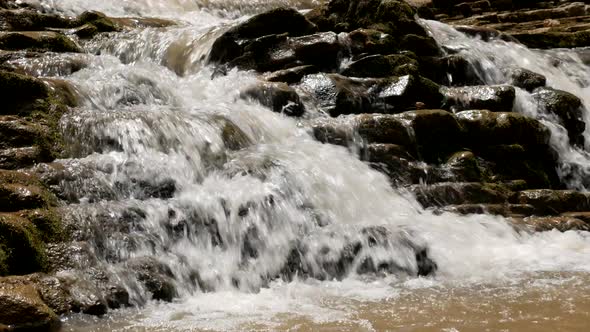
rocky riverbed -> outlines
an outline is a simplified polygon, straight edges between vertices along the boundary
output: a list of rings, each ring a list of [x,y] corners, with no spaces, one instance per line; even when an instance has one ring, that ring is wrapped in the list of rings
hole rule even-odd
[[[112,310],[232,288],[256,293],[278,280],[310,279],[329,282],[354,276],[433,278],[446,262],[428,240],[415,235],[431,222],[413,229],[390,219],[398,212],[418,224],[421,217],[452,219],[489,217],[513,234],[566,233],[582,237],[590,230],[590,140],[590,66],[590,3],[572,1],[507,1],[334,0],[322,2],[276,2],[258,7],[229,3],[196,6],[204,17],[220,15],[224,22],[199,31],[199,38],[186,32],[197,23],[170,15],[109,15],[45,1],[0,1],[0,305],[0,330],[59,331],[62,316],[74,313],[101,316]],[[197,77],[198,81],[224,82],[213,106],[186,102],[210,98],[197,90],[220,89],[182,80]],[[509,50],[532,53],[535,61],[516,61]],[[130,74],[119,69],[147,61],[152,64]],[[211,255],[212,262],[195,264],[198,255]],[[248,16],[234,20],[232,13],[239,9]],[[223,112],[194,111],[220,106]],[[232,262],[221,267],[216,260]]]

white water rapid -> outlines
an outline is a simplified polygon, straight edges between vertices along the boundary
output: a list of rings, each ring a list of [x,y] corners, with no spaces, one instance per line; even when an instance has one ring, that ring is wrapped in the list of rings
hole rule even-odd
[[[552,306],[564,305],[562,319],[590,319],[580,308],[589,308],[590,280],[590,234],[582,232],[519,233],[501,217],[485,216],[436,215],[422,209],[413,197],[391,188],[386,176],[373,170],[345,148],[317,142],[311,137],[307,119],[298,120],[277,114],[261,106],[238,98],[239,90],[256,81],[256,74],[232,70],[227,76],[212,78],[212,70],[201,63],[214,39],[236,19],[279,5],[294,5],[302,9],[313,7],[314,1],[154,0],[43,0],[36,3],[52,10],[76,15],[85,10],[98,10],[114,16],[162,17],[180,22],[176,27],[141,29],[131,33],[102,35],[83,46],[93,55],[81,56],[87,67],[72,74],[59,75],[49,63],[33,64],[40,76],[60,76],[73,84],[82,97],[82,104],[61,120],[75,158],[57,161],[73,174],[61,186],[62,197],[71,201],[67,215],[79,242],[90,244],[93,260],[128,290],[135,309],[120,309],[98,319],[77,314],[65,320],[64,331],[131,331],[326,330],[377,331],[398,329],[408,331],[474,330],[524,320],[522,312],[533,312],[527,321],[538,321],[542,331],[545,314],[550,317]],[[563,66],[551,68],[545,64],[554,56],[503,42],[486,43],[466,36],[441,23],[427,22],[438,42],[449,47],[461,47],[486,70],[480,73],[489,84],[506,81],[496,69],[511,63],[547,75],[548,85],[572,92],[584,99],[585,107],[590,110],[590,89],[578,80],[590,77],[590,69],[569,53],[559,53]],[[133,274],[133,262],[148,258],[163,265],[177,293],[172,303],[148,301],[148,293]],[[568,144],[560,128],[553,125],[554,144],[564,165],[578,165],[570,186],[580,188],[590,166],[589,154]],[[416,252],[425,249],[438,266],[435,276],[417,277]],[[311,279],[298,274],[276,279],[293,260],[293,247],[301,249],[295,263],[304,265]],[[344,275],[335,267],[353,243],[364,244]],[[527,93],[519,90],[517,111],[550,121],[527,101]],[[394,273],[357,274],[368,260]],[[374,236],[381,244],[373,247],[366,244]],[[470,318],[474,325],[462,325]]]

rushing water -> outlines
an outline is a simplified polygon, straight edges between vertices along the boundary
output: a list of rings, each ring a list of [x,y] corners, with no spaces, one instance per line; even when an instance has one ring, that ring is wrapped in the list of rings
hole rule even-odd
[[[49,60],[26,64],[39,75],[60,75],[75,85],[83,103],[61,120],[74,158],[58,161],[71,175],[58,186],[63,198],[73,202],[65,211],[78,243],[88,245],[91,258],[81,256],[76,270],[59,272],[64,276],[76,274],[90,260],[129,291],[135,309],[121,309],[99,319],[78,315],[66,318],[66,331],[318,330],[380,331],[397,329],[407,331],[555,330],[560,325],[583,331],[590,307],[590,234],[579,232],[519,233],[501,217],[481,216],[434,215],[421,209],[413,197],[391,188],[386,177],[368,167],[346,148],[318,143],[310,137],[307,119],[294,120],[238,98],[239,90],[257,81],[254,74],[234,71],[211,80],[212,71],[202,63],[213,40],[236,18],[285,3],[308,9],[313,1],[151,0],[132,1],[44,0],[36,3],[70,14],[92,9],[119,16],[155,16],[178,20],[178,26],[99,36],[84,46],[93,54],[79,57],[88,66],[73,74],[58,72]],[[482,75],[490,83],[504,82],[496,68],[510,62],[548,75],[548,85],[571,91],[590,103],[588,89],[575,80],[588,76],[589,69],[571,54],[565,67],[549,69],[544,64],[553,56],[502,42],[490,44],[463,35],[442,24],[427,21],[440,44],[461,45],[472,60],[484,63]],[[406,273],[361,275],[351,272],[328,282],[319,280],[330,276],[328,269],[352,241],[366,241],[365,231],[377,228],[387,244],[366,249],[358,256],[389,264]],[[173,303],[154,302],[132,272],[133,262],[148,257],[167,266],[178,297]],[[273,278],[287,262],[294,244],[305,250],[301,259],[318,278],[286,280]],[[554,144],[564,162],[590,166],[585,151],[570,147],[557,126],[553,126]],[[439,268],[435,276],[416,278],[415,248],[426,248]],[[516,110],[545,119],[542,112],[527,103],[527,94],[520,91]],[[350,262],[356,271],[363,261]],[[323,116],[312,112],[310,118]]]

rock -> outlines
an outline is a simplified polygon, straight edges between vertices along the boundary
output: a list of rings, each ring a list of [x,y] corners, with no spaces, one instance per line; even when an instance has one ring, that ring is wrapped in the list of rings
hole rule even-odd
[[[305,109],[296,91],[284,83],[261,82],[255,86],[248,88],[239,95],[243,98],[255,100],[277,113],[284,113],[285,115],[298,117],[304,115]]]
[[[0,49],[7,50],[27,50],[41,52],[71,52],[78,53],[82,52],[79,46],[72,40],[63,34],[49,31],[44,31],[42,32],[0,32]]]
[[[237,125],[228,119],[224,117],[220,117],[215,119],[220,123],[222,135],[223,142],[226,147],[231,150],[239,150],[251,145],[252,142],[248,135],[241,130]]]
[[[586,211],[582,212],[570,212],[562,213],[561,216],[565,217],[569,217],[581,220],[587,224],[590,225],[590,212]]]
[[[313,135],[317,140],[323,143],[326,143],[348,147],[353,140],[354,134],[350,125],[343,124],[337,121],[341,119],[325,118],[318,118],[311,122],[311,126]]]
[[[370,55],[353,62],[345,69],[341,73],[342,75],[356,77],[377,77],[400,76],[410,74],[414,74],[418,72],[418,62],[414,59],[408,57],[404,55],[390,55],[386,56],[380,55]]]
[[[322,68],[336,68],[338,65],[338,56],[341,47],[337,35],[333,32],[324,32],[305,36],[289,38],[288,48],[293,50],[298,61],[307,64],[315,65]]]
[[[39,99],[46,99],[49,95],[49,91],[45,84],[41,81],[31,77],[3,71],[0,71],[0,99],[3,101],[2,114],[27,114],[38,107],[36,100]]]
[[[439,56],[422,56],[418,58],[421,74],[439,84],[450,86],[484,85],[485,83],[480,79],[471,63],[460,55],[455,54],[441,57]]]
[[[549,142],[550,134],[549,130],[537,120],[529,118],[518,113],[504,112],[492,112],[484,110],[476,111],[465,111],[455,114],[459,124],[465,129],[465,134],[470,140],[464,144],[474,147],[503,144],[518,144],[534,146],[545,146]]]
[[[255,39],[264,36],[280,34],[286,33],[291,36],[299,36],[315,32],[317,28],[295,9],[283,8],[279,8],[255,16],[229,30],[216,40],[213,45],[209,54],[208,63],[216,64],[227,63],[243,55],[245,46],[243,40]]]
[[[27,284],[15,285],[6,283],[0,278],[0,325],[5,325],[10,326],[10,330],[23,331],[58,331],[60,327],[61,323],[57,315],[44,303],[35,287]]]
[[[308,240],[293,248],[285,265],[281,270],[281,275],[284,279],[291,280],[296,276],[302,278],[314,278],[320,280],[341,280],[352,273],[361,274],[375,274],[380,275],[391,274],[403,276],[426,276],[434,274],[438,268],[437,264],[429,257],[428,248],[410,238],[409,233],[403,230],[394,231],[387,228],[378,226],[359,229],[357,233],[349,236],[324,231],[310,235]],[[412,255],[414,259],[403,261],[399,259],[400,255]],[[337,240],[340,245],[335,246],[331,243]]]
[[[387,105],[388,112],[393,113],[397,113],[404,111],[408,108],[412,109],[416,108],[416,102],[421,102],[421,108],[431,108],[435,109],[440,108],[444,96],[439,92],[440,88],[439,85],[424,77],[411,75],[406,75],[397,78],[391,77],[380,81],[378,87],[375,91],[378,103]]]
[[[515,197],[513,201],[515,203],[532,205],[535,209],[535,214],[540,215],[553,215],[567,212],[590,211],[590,199],[589,194],[570,190],[559,190],[540,189],[536,190],[521,191]]]
[[[78,93],[75,89],[72,84],[65,80],[53,78],[45,78],[43,80],[49,88],[54,98],[57,98],[60,103],[67,106],[74,107],[78,106],[79,102],[79,97]]]
[[[473,152],[469,151],[462,151],[454,153],[447,161],[446,165],[447,164],[452,173],[458,175],[464,180],[477,182],[482,180],[483,175],[478,160]]]
[[[176,290],[172,280],[173,276],[172,272],[168,266],[149,257],[134,259],[126,263],[128,268],[135,274],[139,282],[143,284],[147,291],[151,293],[154,300],[172,301],[172,300],[176,295]]]
[[[401,36],[407,34],[415,34],[425,36],[426,32],[414,19],[415,11],[411,6],[404,1],[392,0],[363,0],[359,1],[337,0],[333,0],[322,5],[305,15],[307,18],[319,27],[321,31],[351,31],[360,28],[366,28],[378,30],[394,36]]]
[[[299,86],[299,88],[307,93],[312,99],[316,105],[331,115],[335,117],[342,114],[356,114],[370,112],[373,98],[368,89],[377,83],[373,80],[353,79],[336,74],[322,74],[306,75]]]
[[[515,98],[515,91],[513,87],[501,85],[499,86],[474,86],[462,87],[442,88],[441,91],[445,99],[444,103],[446,108],[451,109],[456,111],[474,109],[482,109],[499,112],[511,112]]]
[[[411,128],[416,143],[419,158],[428,162],[439,162],[449,154],[456,149],[462,140],[462,128],[453,114],[443,110],[418,110],[397,114],[396,117],[400,119],[402,123],[408,124]]]
[[[584,138],[583,133],[585,129],[585,124],[583,120],[583,110],[581,100],[573,94],[564,91],[547,88],[538,88],[533,92],[533,97],[538,104],[540,108],[555,115],[559,118],[566,129],[567,129],[571,144],[579,146],[584,146]]]
[[[503,186],[489,183],[438,183],[430,185],[414,185],[409,187],[410,192],[414,193],[418,202],[425,207],[439,207],[449,205],[474,204],[505,204],[513,193]]]
[[[546,83],[546,79],[543,75],[521,68],[516,68],[508,71],[508,75],[512,80],[511,84],[515,86],[526,90],[530,92],[539,87],[544,87]]]
[[[460,205],[451,205],[441,208],[441,211],[456,213],[461,215],[478,214],[484,214],[499,215],[505,217],[529,216],[534,213],[534,208],[529,205],[507,204],[462,204]]]
[[[467,26],[462,25],[458,26],[453,27],[459,31],[464,33],[469,36],[478,37],[487,42],[493,40],[498,39],[513,42],[517,40],[510,36],[505,34],[500,31],[489,27],[473,26]]]
[[[359,135],[365,139],[369,143],[380,143],[395,144],[408,147],[413,147],[413,138],[410,133],[410,128],[401,118],[392,115],[364,114],[354,118],[357,125]]]
[[[557,230],[563,232],[574,230],[579,231],[590,231],[590,225],[583,221],[572,217],[562,216],[557,217],[553,216],[551,217],[529,217],[524,219],[523,222],[528,225],[531,225],[538,232]]]
[[[37,231],[31,222],[14,214],[0,213],[0,275],[21,275],[36,272],[45,269],[46,263],[46,259],[44,246]]]
[[[38,136],[42,135],[43,128],[37,124],[32,123],[22,118],[14,116],[0,116],[0,149],[30,146],[36,143]]]
[[[398,42],[392,36],[377,30],[365,29],[357,29],[348,34],[349,45],[352,55],[370,54],[392,54],[396,52],[398,48]]]
[[[546,149],[525,148],[518,144],[501,144],[499,145],[489,145],[478,148],[478,154],[487,161],[491,173],[490,180],[495,182],[521,179],[525,181],[528,189],[545,188],[558,188],[561,184],[556,171],[557,167],[557,162],[551,153]]]
[[[270,74],[265,77],[267,81],[272,82],[281,82],[289,84],[294,84],[299,83],[304,76],[317,73],[319,70],[318,68],[312,65],[304,65],[274,72]]]
[[[0,10],[0,29],[6,31],[42,31],[48,28],[60,28],[62,29],[74,27],[73,19],[54,14],[49,14],[41,13],[35,10],[21,9],[17,10]]]
[[[436,41],[432,37],[428,36],[423,36],[412,34],[406,34],[400,42],[399,49],[410,51],[420,56],[435,56],[441,54],[441,52]]]

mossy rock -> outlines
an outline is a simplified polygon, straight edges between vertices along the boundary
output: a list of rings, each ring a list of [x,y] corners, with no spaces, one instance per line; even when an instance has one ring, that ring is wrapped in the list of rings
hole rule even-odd
[[[22,275],[45,270],[47,265],[47,260],[44,243],[41,239],[38,231],[30,221],[13,214],[2,213],[0,216],[0,248],[5,254],[4,265],[1,269],[12,275]]]
[[[64,52],[81,53],[82,51],[76,43],[65,35],[57,32],[48,31],[36,32],[0,32],[0,49],[7,50],[24,50],[40,52]]]

